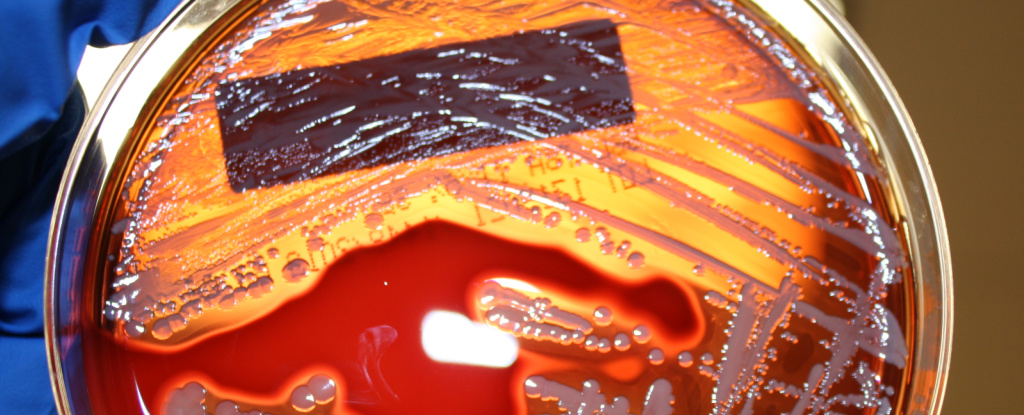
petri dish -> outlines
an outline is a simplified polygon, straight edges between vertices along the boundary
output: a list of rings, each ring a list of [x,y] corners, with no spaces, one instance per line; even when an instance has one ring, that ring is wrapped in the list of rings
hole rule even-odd
[[[47,273],[48,346],[58,408],[64,414],[468,413],[741,414],[937,414],[942,403],[952,328],[951,267],[938,195],[915,131],[890,84],[857,37],[830,6],[817,1],[286,1],[186,1],[162,26],[134,46],[90,114],[71,159],[56,208]]]

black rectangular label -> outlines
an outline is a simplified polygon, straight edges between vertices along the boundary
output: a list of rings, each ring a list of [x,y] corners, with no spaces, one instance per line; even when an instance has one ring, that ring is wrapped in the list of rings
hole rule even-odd
[[[604,19],[561,27],[380,57],[333,66],[303,69],[221,84],[215,92],[229,182],[236,192],[360,169],[555,136],[631,123],[634,119],[631,93],[615,24]]]

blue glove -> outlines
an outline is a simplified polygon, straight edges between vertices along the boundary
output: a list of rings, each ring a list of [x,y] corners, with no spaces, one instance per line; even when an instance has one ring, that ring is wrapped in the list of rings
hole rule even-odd
[[[0,363],[0,414],[41,414],[56,413],[49,377],[44,340],[43,303],[44,264],[50,220],[57,190],[71,147],[83,120],[85,109],[80,88],[74,88],[75,73],[86,45],[104,46],[131,42],[156,26],[173,10],[179,0],[0,0],[0,236]]]

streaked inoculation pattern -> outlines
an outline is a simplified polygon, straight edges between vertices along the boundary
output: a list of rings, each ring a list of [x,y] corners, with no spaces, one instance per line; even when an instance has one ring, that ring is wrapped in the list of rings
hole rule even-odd
[[[856,119],[770,24],[730,1],[356,1],[272,0],[255,8],[208,48],[172,90],[152,126],[141,133],[102,231],[112,242],[99,298],[83,307],[94,317],[83,336],[91,400],[107,412],[129,414],[341,413],[690,414],[897,414],[904,406],[903,387],[912,356],[911,268],[885,173]]]

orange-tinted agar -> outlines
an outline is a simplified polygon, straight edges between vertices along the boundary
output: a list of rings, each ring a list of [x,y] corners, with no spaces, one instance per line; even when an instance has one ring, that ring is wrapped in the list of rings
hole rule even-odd
[[[141,135],[108,222],[111,261],[95,302],[87,305],[83,345],[90,398],[99,413],[602,413],[607,414],[898,413],[910,354],[909,268],[883,171],[863,136],[809,67],[758,18],[728,1],[632,4],[552,2],[368,3],[271,1],[253,10],[207,51],[165,101],[153,127]],[[611,22],[618,36],[632,103],[630,122],[553,132],[540,139],[412,157],[333,171],[328,160],[300,159],[298,179],[268,180],[268,186],[240,187],[231,180],[216,102],[217,88],[243,81],[409,53],[595,21]],[[444,73],[413,71],[413,79],[432,79]],[[282,138],[301,142],[301,129]],[[504,91],[522,99],[530,90]]]

